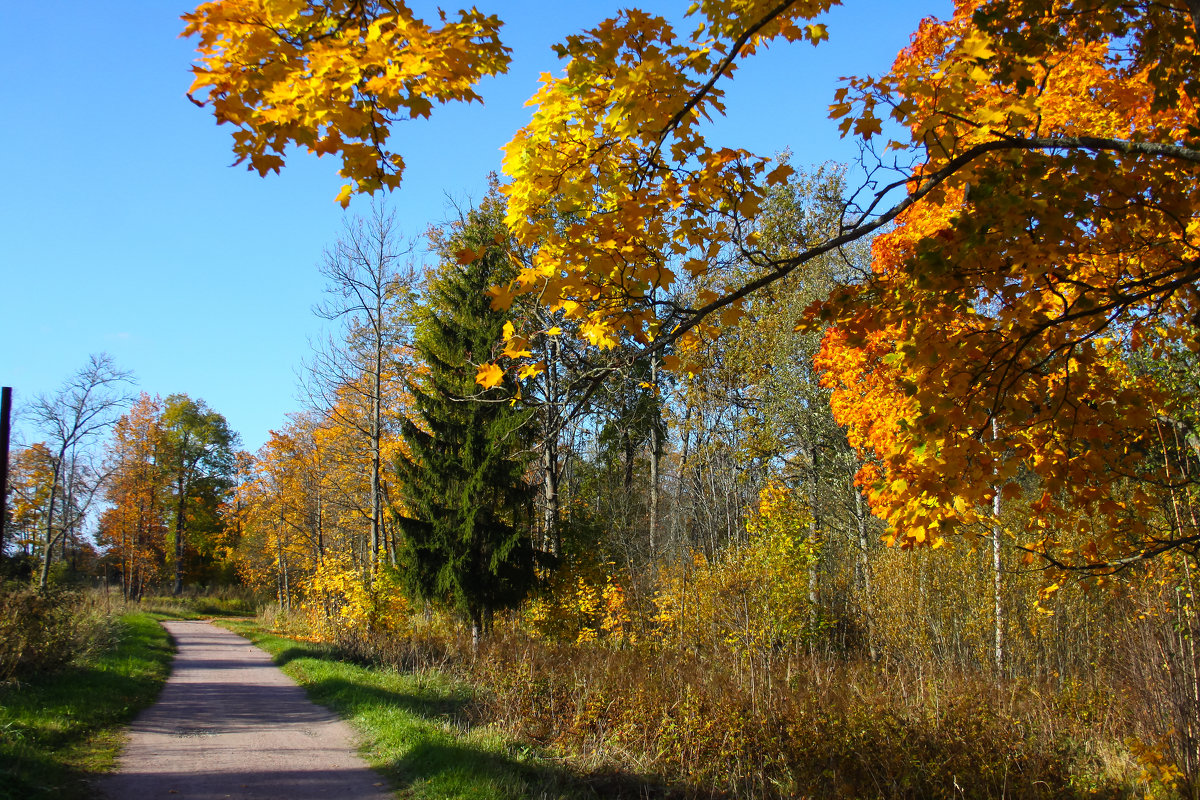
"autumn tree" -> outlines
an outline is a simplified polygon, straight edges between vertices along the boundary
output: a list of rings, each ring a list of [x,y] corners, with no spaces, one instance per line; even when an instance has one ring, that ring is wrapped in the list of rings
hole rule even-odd
[[[228,485],[233,465],[233,453],[237,438],[222,415],[211,409],[201,400],[193,400],[185,394],[172,394],[164,401],[161,421],[162,449],[160,464],[167,475],[172,494],[172,512],[174,535],[174,595],[183,591],[186,545],[190,522],[206,509],[211,523],[216,524],[215,511],[221,493]],[[192,533],[200,526],[191,525]]]
[[[510,377],[486,389],[476,382],[479,363],[488,361],[504,327],[512,325],[508,314],[491,309],[485,290],[513,273],[503,246],[504,232],[498,221],[498,199],[490,195],[443,239],[442,264],[431,282],[418,317],[415,345],[424,373],[410,383],[416,413],[401,428],[409,453],[396,462],[403,508],[399,521],[405,535],[401,565],[415,594],[434,602],[444,603],[468,616],[475,638],[489,630],[493,612],[517,605],[533,583],[534,552],[530,527],[531,490],[525,480],[524,431],[529,415],[513,407],[518,387]],[[467,248],[476,255],[467,265],[459,265],[452,254]]]
[[[898,542],[937,543],[952,531],[991,531],[996,492],[1014,499],[1026,490],[1012,478],[1026,470],[1039,477],[1020,547],[1057,567],[1105,572],[1198,540],[1189,513],[1158,515],[1159,507],[1189,507],[1189,494],[1155,453],[1181,399],[1128,366],[1127,352],[1148,348],[1157,353],[1195,339],[1195,246],[1197,11],[1193,3],[1012,0],[960,0],[950,21],[926,20],[888,75],[852,80],[835,95],[832,114],[879,159],[868,183],[848,194],[844,218],[826,237],[774,255],[761,248],[753,225],[771,188],[787,180],[790,168],[744,150],[711,146],[703,122],[723,112],[723,89],[741,63],[774,42],[821,42],[828,34],[817,18],[832,2],[713,2],[694,4],[687,34],[653,13],[625,10],[559,45],[565,69],[541,83],[532,119],[505,149],[507,228],[520,246],[537,249],[529,264],[491,294],[498,309],[527,294],[576,321],[580,337],[602,349],[630,336],[644,357],[676,344],[685,353],[702,333],[718,334],[742,315],[749,297],[818,258],[896,224],[877,244],[872,279],[836,295],[813,316],[834,326],[822,357],[840,415],[861,453],[880,459],[859,478]],[[365,90],[384,111],[359,131],[381,132],[378,124],[431,88],[420,82],[389,84],[391,63],[372,42],[395,30],[391,7],[263,3],[281,13],[269,20],[230,3],[205,5],[188,19],[202,40],[197,85],[220,116],[242,126],[234,148],[265,171],[279,165],[262,154],[291,140],[344,155],[343,170],[365,192],[376,188],[392,154],[342,142],[331,108],[361,115]],[[342,90],[305,102],[320,85],[309,70],[320,25],[344,31],[336,46],[358,46]],[[684,273],[707,282],[691,303],[663,299]],[[446,40],[419,25],[400,51]],[[1060,545],[1057,531],[1078,528],[1084,519],[1097,535]],[[483,74],[472,59],[455,74],[468,84]],[[481,364],[481,377],[497,379],[494,364]],[[902,135],[884,134],[889,117]],[[263,94],[277,80],[288,91]],[[303,56],[285,61],[285,45]],[[480,53],[496,54],[494,37]],[[962,477],[947,487],[947,471]]]
[[[402,240],[394,215],[375,204],[369,218],[346,221],[340,239],[325,252],[320,272],[327,279],[326,299],[315,308],[318,315],[339,325],[340,341],[332,337],[315,354],[310,370],[313,397],[333,420],[355,434],[369,458],[369,486],[363,512],[369,521],[369,556],[366,573],[368,581],[386,543],[384,533],[385,515],[383,457],[388,440],[396,435],[397,414],[402,406],[403,376],[411,361],[409,319],[418,277],[410,262],[411,246]],[[394,547],[386,548],[394,558]]]
[[[54,484],[53,455],[44,443],[36,442],[28,446],[17,449],[11,458],[10,489],[12,496],[9,506],[10,518],[8,522],[9,537],[7,542],[27,553],[36,548],[44,534],[51,490]]]
[[[252,460],[243,462],[234,500],[236,508],[235,523],[241,532],[238,545],[239,570],[244,580],[252,586],[274,585],[280,607],[292,608],[293,598],[301,596],[312,575],[320,568],[328,550],[334,545],[332,533],[326,526],[327,491],[324,450],[313,436],[320,426],[320,418],[307,415],[295,415],[286,426],[273,432]]]
[[[106,546],[119,565],[122,593],[128,599],[139,599],[147,587],[156,582],[165,568],[168,524],[167,502],[169,490],[163,462],[162,402],[143,392],[129,411],[118,420],[106,448],[106,460],[111,476],[104,493],[107,506],[100,518],[97,541]]]
[[[1130,361],[1139,352],[1158,360],[1195,339],[1197,217],[1195,127],[1195,20],[1185,4],[1039,4],[1015,2],[960,2],[951,21],[926,23],[886,77],[853,82],[834,112],[867,121],[886,111],[906,126],[911,136],[895,143],[921,155],[895,229],[878,239],[871,280],[833,297],[823,315],[835,323],[820,357],[835,390],[834,407],[857,446],[880,457],[861,477],[875,509],[903,544],[938,542],[951,532],[1001,534],[998,497],[1029,502],[1029,519],[1010,531],[1019,547],[1058,568],[1106,573],[1179,546],[1193,551],[1198,534],[1188,512],[1163,515],[1160,508],[1191,508],[1193,494],[1184,467],[1165,444],[1190,399]]]

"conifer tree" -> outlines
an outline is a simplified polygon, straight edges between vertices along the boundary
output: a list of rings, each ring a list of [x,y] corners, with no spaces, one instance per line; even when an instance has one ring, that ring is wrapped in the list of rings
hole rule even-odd
[[[503,204],[494,192],[437,240],[442,261],[418,313],[414,343],[424,374],[410,382],[417,417],[403,422],[403,436],[409,452],[396,463],[403,505],[399,523],[405,533],[403,568],[410,588],[418,597],[459,610],[471,620],[473,637],[489,630],[493,611],[516,606],[524,597],[534,582],[534,553],[530,527],[532,488],[525,480],[524,425],[529,415],[512,404],[518,389],[510,377],[486,390],[475,382],[479,364],[489,360],[511,314],[492,309],[486,288],[510,280],[515,272],[504,250]],[[456,256],[467,249],[477,256],[464,266]]]

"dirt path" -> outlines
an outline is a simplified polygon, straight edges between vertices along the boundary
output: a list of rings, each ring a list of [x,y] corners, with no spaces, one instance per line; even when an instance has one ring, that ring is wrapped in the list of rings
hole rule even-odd
[[[101,782],[101,790],[112,800],[226,800],[384,800],[390,796],[384,783],[354,752],[351,729],[332,713],[309,702],[303,690],[273,665],[269,656],[239,636],[206,622],[176,621],[163,623],[179,645],[173,671],[158,702],[135,719],[117,774]]]

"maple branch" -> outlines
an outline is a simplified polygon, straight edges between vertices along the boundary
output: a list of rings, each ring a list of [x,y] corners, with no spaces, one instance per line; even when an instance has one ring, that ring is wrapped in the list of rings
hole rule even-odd
[[[1155,542],[1156,546],[1126,557],[1099,561],[1079,563],[1069,563],[1055,557],[1048,552],[1020,544],[1012,545],[1017,549],[1040,558],[1052,567],[1067,572],[1087,572],[1105,575],[1113,575],[1137,564],[1151,560],[1164,553],[1177,549],[1181,549],[1200,544],[1200,533],[1176,539]]]
[[[1049,150],[1061,149],[1070,150],[1078,149],[1096,152],[1106,151],[1120,153],[1124,155],[1145,155],[1170,158],[1200,164],[1200,150],[1175,144],[1151,142],[1143,142],[1103,137],[1082,136],[1070,137],[1020,137],[1006,136],[996,142],[989,142],[967,151],[968,155],[981,147],[987,147],[987,151],[1008,149]],[[1200,0],[1193,0],[1199,4]]]
[[[891,183],[876,193],[876,199],[843,233],[788,259],[772,262],[770,271],[736,290],[692,312],[690,317],[670,333],[639,351],[642,356],[673,342],[705,318],[785,276],[809,261],[864,237],[883,227],[971,163],[992,152],[1023,150],[1079,149],[1165,157],[1200,164],[1200,150],[1179,145],[1149,142],[1140,142],[1100,137],[1007,137],[973,146],[924,177],[922,183],[905,198],[869,222],[864,222],[885,195],[912,178],[907,178]]]
[[[875,193],[875,198],[842,233],[789,258],[762,263],[769,271],[757,278],[697,309],[684,309],[685,318],[668,333],[633,351],[625,361],[629,363],[663,351],[710,316],[785,277],[802,265],[863,238],[884,227],[965,168],[990,153],[1020,150],[1084,150],[1094,152],[1114,152],[1126,155],[1146,155],[1200,164],[1200,150],[1175,144],[1133,141],[1102,137],[1083,136],[1067,137],[1028,137],[1006,136],[995,140],[974,145],[927,174],[908,176],[885,186]],[[586,381],[587,387],[572,413],[585,405],[606,378],[620,366],[602,367]],[[887,195],[896,188],[912,182],[915,178],[922,182],[905,197],[871,220],[871,215]]]
[[[767,13],[764,17],[744,31],[732,44],[728,53],[719,64],[709,79],[697,92],[693,93],[685,105],[671,117],[660,132],[656,143],[650,157],[652,161],[661,149],[667,134],[679,125],[682,121],[703,99],[723,76],[739,55],[743,46],[748,42],[750,38],[794,4],[797,0],[786,0]]]

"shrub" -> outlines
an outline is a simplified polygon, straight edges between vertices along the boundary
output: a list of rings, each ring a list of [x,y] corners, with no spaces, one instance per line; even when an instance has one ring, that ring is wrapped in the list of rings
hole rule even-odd
[[[0,587],[0,681],[16,679],[37,672],[51,671],[84,659],[109,643],[113,634],[113,618],[110,612],[84,593],[59,589],[43,592],[25,587]]]

